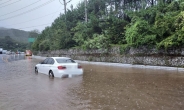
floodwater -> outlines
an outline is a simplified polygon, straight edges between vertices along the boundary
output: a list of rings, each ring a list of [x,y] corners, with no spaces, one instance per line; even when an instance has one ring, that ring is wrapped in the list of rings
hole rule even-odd
[[[104,65],[80,63],[83,67],[84,71],[84,75],[76,77],[63,79],[58,78],[50,79],[47,75],[39,73],[37,74],[34,73],[34,66],[41,60],[33,59],[29,58],[31,57],[27,57],[17,60],[8,60],[2,61],[5,63],[0,63],[0,110],[149,110],[184,110],[184,73],[175,69],[171,69],[161,70],[163,69],[138,68],[133,66],[129,67],[127,66],[123,67],[108,65]],[[12,57],[8,57],[6,58],[12,59]]]

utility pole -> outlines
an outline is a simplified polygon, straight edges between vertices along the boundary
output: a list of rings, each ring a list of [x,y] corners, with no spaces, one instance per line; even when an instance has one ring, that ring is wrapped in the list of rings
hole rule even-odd
[[[69,2],[71,2],[71,0],[67,1],[65,0],[63,0],[63,3],[59,0],[62,5],[64,5],[65,18],[66,21],[66,7]]]
[[[64,4],[64,8],[65,16],[65,21],[66,19],[66,7],[67,3],[66,5],[66,0],[63,0]]]
[[[88,20],[88,18],[87,15],[88,17],[87,12],[87,0],[85,0],[85,21],[87,24]]]

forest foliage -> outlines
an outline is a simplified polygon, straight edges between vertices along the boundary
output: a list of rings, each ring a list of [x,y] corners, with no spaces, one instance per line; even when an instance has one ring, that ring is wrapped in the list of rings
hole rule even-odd
[[[26,51],[24,50],[28,47],[28,43],[18,42],[13,39],[9,36],[5,36],[4,38],[0,38],[0,48],[4,48],[2,49],[10,51],[16,51],[14,52],[19,51]]]
[[[184,0],[88,0],[87,10],[88,14],[88,22],[85,22],[85,6],[84,2],[79,3],[76,8],[72,9],[68,9],[66,15],[62,14],[56,19],[54,21],[50,27],[46,27],[38,37],[32,46],[32,50],[42,51],[64,49],[74,48],[91,49],[97,49],[108,48],[113,45],[120,45],[125,48],[128,47],[133,47],[146,46],[156,48],[161,48],[168,49],[166,48],[184,47]]]

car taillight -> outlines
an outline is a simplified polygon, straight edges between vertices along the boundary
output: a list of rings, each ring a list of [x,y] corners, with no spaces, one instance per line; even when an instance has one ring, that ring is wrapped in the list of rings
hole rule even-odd
[[[61,70],[66,69],[66,67],[64,66],[58,66],[58,69]]]
[[[78,68],[82,68],[82,66],[80,65],[78,65]]]

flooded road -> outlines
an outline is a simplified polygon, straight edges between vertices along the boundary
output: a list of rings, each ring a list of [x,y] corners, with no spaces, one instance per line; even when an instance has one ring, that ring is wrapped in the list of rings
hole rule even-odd
[[[143,68],[132,67],[124,66],[126,67],[121,67],[109,65],[104,65],[90,64],[80,63],[83,67],[84,71],[84,75],[77,77],[63,79],[57,78],[51,79],[46,75],[40,73],[35,75],[34,71],[34,67],[40,60],[36,59],[32,59],[28,57],[18,57],[20,58],[14,61],[12,56],[7,57],[6,55],[5,59],[8,58],[8,60],[0,61],[0,110],[149,110],[156,110],[184,110],[184,72],[173,69],[168,70]]]

